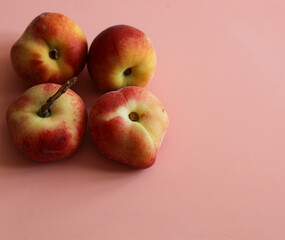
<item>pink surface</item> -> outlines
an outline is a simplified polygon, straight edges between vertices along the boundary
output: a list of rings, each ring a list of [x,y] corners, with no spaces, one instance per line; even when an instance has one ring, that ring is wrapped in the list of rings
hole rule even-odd
[[[285,33],[284,29],[285,15],[285,4],[283,0],[201,1],[112,1],[108,0],[102,1],[28,1],[13,0],[0,2],[0,82],[1,100],[0,221],[0,240],[64,239],[137,240],[145,239],[158,240],[162,239],[235,240],[269,239],[280,240],[285,238],[285,106]],[[8,134],[5,118],[6,108],[28,87],[16,75],[11,66],[9,54],[11,46],[20,36],[31,20],[39,14],[47,11],[60,12],[74,20],[86,34],[89,44],[98,33],[109,26],[122,23],[131,25],[142,30],[152,39],[158,55],[158,63],[155,76],[147,87],[161,100],[170,117],[170,127],[162,145],[156,164],[147,170],[137,171],[102,157],[94,147],[88,133],[79,151],[68,159],[53,164],[37,164],[24,157],[14,146]],[[84,100],[88,109],[99,95],[91,81],[85,69],[74,89]]]

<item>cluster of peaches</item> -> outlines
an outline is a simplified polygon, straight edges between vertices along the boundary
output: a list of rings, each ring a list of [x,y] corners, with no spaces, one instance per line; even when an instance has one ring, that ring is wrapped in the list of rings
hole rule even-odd
[[[29,25],[18,41],[11,48],[11,60],[13,67],[18,75],[33,86],[27,90],[15,101],[9,107],[6,115],[9,132],[15,145],[29,158],[38,161],[56,161],[67,157],[74,153],[82,141],[88,125],[91,137],[98,150],[106,157],[137,168],[146,168],[152,166],[155,161],[160,146],[169,124],[167,113],[158,99],[149,91],[144,88],[152,77],[155,71],[156,63],[156,54],[150,39],[141,31],[131,26],[121,25],[112,26],[101,32],[93,41],[88,52],[86,37],[78,26],[71,20],[62,14],[54,13],[43,13],[34,19]],[[87,62],[88,73],[97,87],[104,94],[95,101],[88,116],[86,108],[80,96],[70,89]]]

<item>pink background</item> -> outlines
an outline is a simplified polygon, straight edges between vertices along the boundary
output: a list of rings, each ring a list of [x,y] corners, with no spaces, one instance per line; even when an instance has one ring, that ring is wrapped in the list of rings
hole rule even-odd
[[[110,0],[67,1],[59,0],[41,1],[2,0],[0,4],[0,74],[1,108],[0,213],[0,239],[7,240],[93,239],[108,240],[162,240],[177,239],[220,240],[285,239],[285,50],[285,4],[284,0],[188,1],[150,1]],[[61,162],[49,164],[38,164],[27,159],[15,148],[8,134],[5,118],[7,107],[28,87],[16,75],[11,66],[9,54],[11,47],[34,17],[45,11],[60,12],[74,20],[86,35],[89,45],[98,33],[109,26],[122,23],[134,26],[142,30],[152,39],[159,57],[155,76],[147,87],[162,101],[170,117],[170,127],[162,145],[155,165],[147,170],[137,171],[102,157],[94,147],[88,133],[80,149],[73,156]],[[99,95],[91,81],[85,68],[80,76],[80,80],[73,89],[82,96],[88,109]]]

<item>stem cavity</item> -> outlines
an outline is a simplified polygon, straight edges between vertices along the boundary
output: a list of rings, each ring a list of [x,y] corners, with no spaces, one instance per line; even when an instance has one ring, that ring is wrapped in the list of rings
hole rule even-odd
[[[49,57],[54,60],[58,60],[60,56],[59,51],[56,49],[52,49],[49,53]]]

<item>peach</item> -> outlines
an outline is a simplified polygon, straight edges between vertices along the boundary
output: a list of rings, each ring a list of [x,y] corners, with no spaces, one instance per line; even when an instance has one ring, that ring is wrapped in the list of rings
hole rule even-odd
[[[164,108],[158,99],[148,90],[140,87],[130,86],[116,91],[109,92],[100,97],[94,104],[89,115],[89,129],[94,142],[100,152],[107,157],[131,166],[137,168],[147,168],[153,165],[156,159],[158,151],[169,125],[168,116]]]
[[[88,70],[98,89],[105,91],[117,90],[122,87],[127,86],[134,86],[145,87],[154,74],[156,66],[156,52],[149,38],[141,31],[133,27],[125,25],[117,25],[106,29],[95,38],[90,47],[87,64]]]
[[[58,13],[43,13],[37,17],[31,22],[17,42],[12,46],[11,53],[11,62],[17,74],[22,78],[32,85],[43,83],[58,83],[60,84],[77,75],[82,71],[85,65],[87,57],[87,42],[85,36],[79,27],[70,18]]]
[[[34,160],[41,161],[54,161],[68,157],[78,148],[83,138],[87,122],[87,114],[85,106],[81,98],[74,92],[70,89],[53,103],[46,117],[40,114],[40,110],[47,100],[59,90],[61,86],[57,84],[49,83],[37,85],[27,90],[9,107],[6,115],[9,132],[15,145],[28,157]]]

